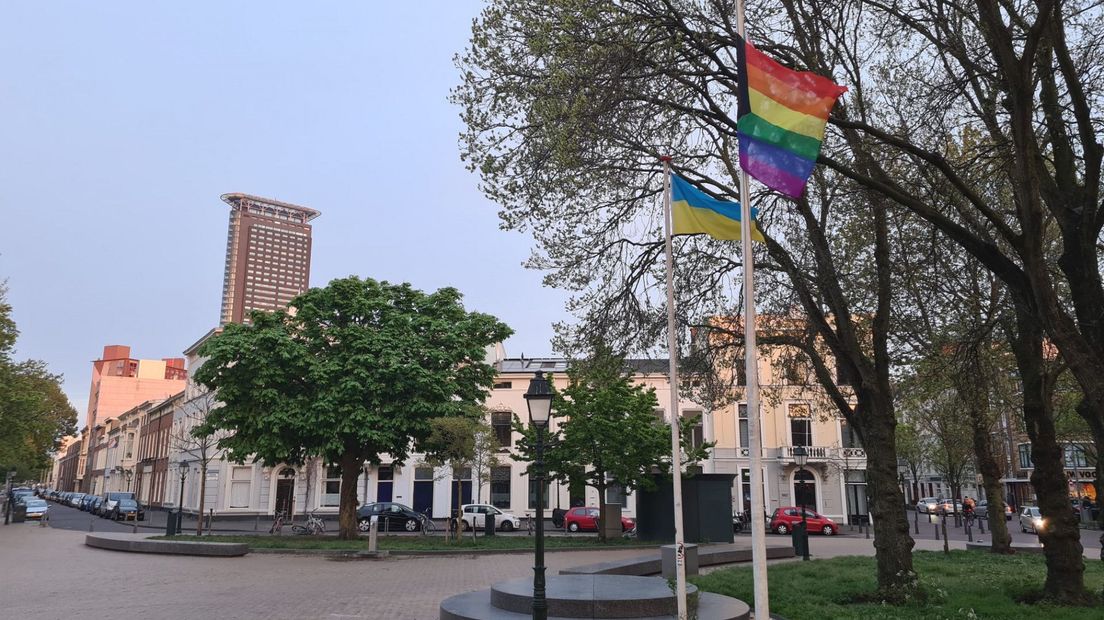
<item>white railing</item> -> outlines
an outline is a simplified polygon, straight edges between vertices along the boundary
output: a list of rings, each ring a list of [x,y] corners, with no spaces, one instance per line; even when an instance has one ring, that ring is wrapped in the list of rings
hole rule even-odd
[[[866,455],[865,450],[861,448],[841,448],[837,446],[803,446],[809,461],[812,462],[835,461],[842,461],[845,459],[865,459]],[[793,453],[794,446],[783,446],[780,451],[780,456],[783,461],[795,461]]]

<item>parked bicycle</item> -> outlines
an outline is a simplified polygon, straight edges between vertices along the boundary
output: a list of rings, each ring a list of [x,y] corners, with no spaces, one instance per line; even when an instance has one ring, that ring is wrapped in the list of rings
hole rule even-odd
[[[281,532],[286,517],[286,513],[282,511],[278,511],[275,515],[274,520],[270,528],[269,532],[270,534],[279,535]]]
[[[294,524],[292,526],[293,533],[303,535],[310,535],[323,534],[325,531],[325,525],[322,519],[318,518],[312,510],[309,517],[304,525]]]
[[[423,535],[427,535],[432,533],[436,531],[436,527],[432,519],[427,515],[421,520],[421,531]]]

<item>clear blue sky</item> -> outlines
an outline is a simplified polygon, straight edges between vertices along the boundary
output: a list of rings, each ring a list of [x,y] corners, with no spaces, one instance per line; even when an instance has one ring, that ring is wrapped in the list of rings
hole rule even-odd
[[[526,236],[498,230],[497,208],[477,191],[477,178],[465,170],[458,156],[459,110],[447,102],[448,91],[459,79],[451,58],[465,47],[480,1],[441,0],[422,2],[7,2],[0,9],[0,279],[6,278],[20,332],[19,356],[42,359],[65,376],[65,390],[84,419],[91,362],[106,344],[130,344],[136,358],[174,357],[218,322],[228,210],[218,197],[225,192],[245,192],[309,206],[323,213],[314,223],[313,286],[350,274],[411,283],[424,290],[453,285],[465,294],[468,307],[498,315],[518,332],[507,343],[507,354],[549,355],[552,322],[564,318],[563,293],[542,288],[539,273],[521,267],[532,241]]]

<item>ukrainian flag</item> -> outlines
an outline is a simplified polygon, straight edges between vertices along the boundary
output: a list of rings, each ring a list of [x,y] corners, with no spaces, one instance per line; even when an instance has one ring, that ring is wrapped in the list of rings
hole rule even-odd
[[[707,234],[719,240],[741,240],[741,207],[739,203],[718,200],[709,196],[678,175],[671,173],[671,203],[673,218],[673,231],[675,235],[688,234]],[[752,209],[752,239],[759,242],[766,242],[755,222],[758,210]]]

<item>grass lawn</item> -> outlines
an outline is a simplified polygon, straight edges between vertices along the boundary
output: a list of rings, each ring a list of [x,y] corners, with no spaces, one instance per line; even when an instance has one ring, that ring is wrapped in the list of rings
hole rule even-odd
[[[442,535],[418,536],[379,536],[378,545],[379,550],[404,551],[462,551],[485,550],[531,550],[534,545],[534,538],[526,536],[507,536],[479,537],[473,541],[469,533],[459,542],[447,542]],[[354,541],[339,540],[334,536],[301,536],[292,534],[280,536],[214,535],[198,538],[192,535],[160,536],[155,538],[190,541],[247,543],[252,548],[359,550],[368,550],[368,539],[366,535]],[[595,536],[573,536],[569,537],[545,537],[545,549],[599,549],[640,545],[636,540],[620,538],[613,539],[602,545]]]
[[[954,551],[947,557],[941,552],[917,551],[914,555],[914,566],[929,597],[926,603],[886,606],[875,603],[850,603],[857,598],[876,589],[874,557],[847,557],[777,564],[769,567],[771,611],[791,620],[864,619],[902,619],[998,618],[1004,620],[1035,618],[1056,619],[1101,619],[1104,615],[1100,609],[1028,605],[1014,602],[1030,592],[1040,590],[1046,573],[1043,555],[1025,554],[1003,557],[975,551]],[[703,590],[733,596],[752,604],[753,590],[751,567],[741,567],[717,571],[691,580]],[[1104,585],[1104,563],[1086,560],[1085,582],[1090,592],[1099,593]]]

